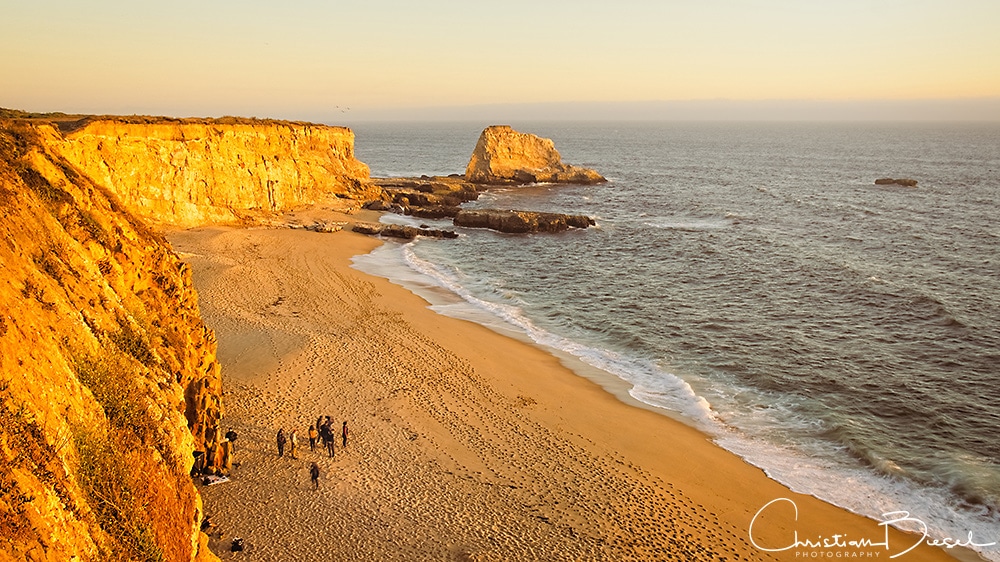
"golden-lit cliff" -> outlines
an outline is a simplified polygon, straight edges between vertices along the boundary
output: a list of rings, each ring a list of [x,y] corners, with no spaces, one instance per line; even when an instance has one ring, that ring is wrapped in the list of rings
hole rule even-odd
[[[370,182],[368,167],[354,157],[354,133],[348,128],[279,121],[229,118],[210,120],[117,117],[85,119],[63,135],[55,128],[47,128],[46,141],[58,153],[100,185],[114,192],[130,211],[152,223],[188,227],[207,224],[235,224],[259,211],[283,211],[297,206],[317,203],[332,197],[364,201],[378,198],[380,190]]]
[[[199,552],[200,498],[190,476],[194,453],[214,437],[222,413],[220,378],[214,335],[202,322],[188,267],[179,260],[164,239],[140,223],[104,188],[86,176],[105,167],[106,159],[86,163],[87,145],[106,143],[97,152],[111,159],[112,133],[121,134],[122,157],[136,159],[142,144],[168,160],[185,152],[167,152],[167,144],[134,141],[139,129],[104,126],[80,131],[81,141],[64,141],[53,127],[0,120],[0,560],[167,560],[212,559],[206,548]],[[99,180],[122,182],[130,176],[136,186],[166,169],[151,163],[152,172],[109,170]],[[194,204],[170,215],[187,220],[210,215],[212,206]],[[155,196],[149,196],[150,212],[166,212]],[[147,134],[166,134],[166,129],[153,128]],[[76,155],[75,162],[60,154]]]

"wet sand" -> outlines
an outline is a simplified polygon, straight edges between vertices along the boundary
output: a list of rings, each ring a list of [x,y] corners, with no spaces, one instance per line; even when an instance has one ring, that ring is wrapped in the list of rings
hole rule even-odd
[[[595,384],[571,372],[547,352],[477,325],[435,314],[422,299],[400,287],[350,268],[350,257],[371,251],[380,241],[348,232],[324,233],[278,228],[214,228],[171,233],[167,238],[193,268],[205,321],[216,331],[223,368],[226,412],[223,429],[237,430],[237,467],[230,482],[202,488],[206,512],[213,522],[211,546],[223,560],[796,560],[838,558],[882,559],[906,549],[916,538],[892,531],[889,547],[796,548],[768,553],[751,544],[750,525],[758,545],[775,549],[793,544],[795,531],[800,540],[885,540],[879,524],[810,497],[795,494],[712,442],[703,434],[662,414],[625,404]],[[307,429],[321,414],[350,425],[347,448],[338,443],[334,458],[308,449]],[[295,458],[277,456],[275,433],[297,429],[301,442]],[[896,560],[954,560],[942,550],[923,546]],[[359,219],[316,210],[292,215],[288,220],[310,222],[313,217]],[[320,487],[314,491],[308,473],[313,461],[321,468]],[[227,551],[235,536],[249,545],[242,554]],[[776,498],[788,498],[769,507],[755,520],[757,511]]]

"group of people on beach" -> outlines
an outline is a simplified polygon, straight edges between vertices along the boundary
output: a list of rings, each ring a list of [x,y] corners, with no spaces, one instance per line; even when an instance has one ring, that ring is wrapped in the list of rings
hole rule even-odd
[[[316,451],[318,439],[322,446],[326,450],[330,458],[335,457],[336,427],[330,416],[320,416],[315,425],[310,425],[308,432],[310,451]],[[284,456],[286,444],[289,445],[289,456],[293,459],[298,459],[296,453],[299,443],[299,438],[295,428],[286,436],[284,428],[279,428],[276,439],[279,458]],[[320,471],[317,463],[313,462],[310,468],[310,475],[314,488],[318,488]],[[346,448],[348,440],[348,426],[347,421],[343,421],[340,431],[340,435],[342,442],[342,447]]]

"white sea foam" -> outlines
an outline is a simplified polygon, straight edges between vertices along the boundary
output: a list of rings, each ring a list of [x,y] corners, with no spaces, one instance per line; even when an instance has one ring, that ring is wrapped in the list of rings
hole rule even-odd
[[[594,367],[600,369],[632,384],[633,388],[630,393],[637,399],[652,405],[681,413],[702,424],[709,425],[716,423],[709,403],[695,394],[689,384],[674,375],[661,370],[651,362],[588,346],[557,335],[538,326],[525,315],[522,308],[515,305],[488,301],[475,295],[441,267],[417,257],[410,247],[403,247],[404,261],[415,270],[431,278],[470,305],[486,312],[521,330],[535,343],[567,353]]]
[[[890,520],[884,515],[896,512],[904,512],[927,526],[927,534],[932,539],[941,540],[948,538],[960,541],[972,540],[979,545],[1000,541],[1000,517],[982,510],[976,513],[961,509],[958,499],[942,489],[919,487],[907,480],[879,475],[860,467],[848,467],[833,459],[843,456],[844,452],[832,450],[807,454],[800,449],[752,438],[736,430],[732,430],[716,439],[716,443],[762,469],[771,478],[786,485],[795,492],[812,495],[861,515],[880,521]],[[1000,551],[995,544],[976,550],[987,560],[1000,561]],[[920,523],[905,521],[895,525],[904,530],[921,533]],[[816,448],[833,447],[814,442]]]
[[[673,217],[657,217],[650,220],[644,220],[642,225],[652,228],[687,231],[720,230],[732,227],[732,221],[728,219],[700,219]]]
[[[394,247],[382,246],[371,254],[354,257],[355,265],[364,271],[388,278],[417,292],[429,300],[432,309],[444,314],[474,321],[502,331],[515,330],[537,344],[571,355],[584,363],[633,385],[629,393],[635,399],[652,406],[680,414],[703,430],[715,433],[720,432],[723,426],[708,400],[696,394],[688,382],[662,369],[652,361],[586,345],[555,334],[538,326],[527,317],[515,298],[494,288],[483,289],[494,294],[496,299],[510,302],[497,302],[481,298],[460,281],[458,272],[422,259],[415,254],[411,243]],[[456,298],[444,298],[432,288],[444,289]]]

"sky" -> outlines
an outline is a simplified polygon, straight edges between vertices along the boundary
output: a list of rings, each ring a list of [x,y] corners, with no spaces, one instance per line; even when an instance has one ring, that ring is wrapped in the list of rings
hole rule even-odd
[[[0,0],[0,107],[46,112],[199,116],[237,115],[330,122],[376,119],[451,119],[528,114],[557,118],[700,119],[721,115],[737,119],[951,119],[1000,121],[1000,0],[512,0],[489,2],[470,0],[283,0],[179,0],[152,2],[141,0]]]

